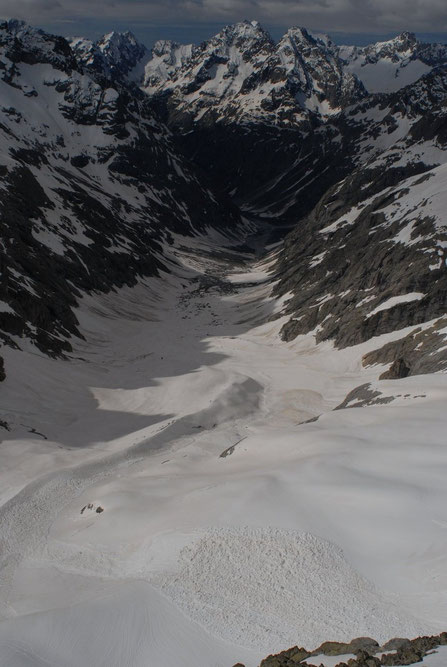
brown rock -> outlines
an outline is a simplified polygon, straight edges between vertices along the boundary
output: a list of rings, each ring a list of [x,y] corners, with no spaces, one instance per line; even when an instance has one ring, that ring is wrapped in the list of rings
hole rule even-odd
[[[410,639],[400,638],[393,638],[384,644],[382,648],[385,651],[399,650],[404,648],[408,648],[411,644]]]
[[[372,638],[366,637],[360,637],[352,640],[349,645],[350,649],[349,653],[350,652],[355,654],[360,650],[364,650],[371,654],[377,652],[380,647],[378,642]]]
[[[388,371],[384,372],[379,376],[379,380],[398,379],[407,377],[410,373],[410,367],[406,363],[403,358],[397,358],[392,364]]]
[[[307,664],[303,661],[311,655],[306,649],[296,646],[275,655],[271,655],[261,662],[260,667],[293,667],[299,664],[303,667]]]
[[[329,656],[334,656],[347,654],[351,652],[350,645],[345,643],[326,641],[319,647],[313,651],[312,655],[316,655],[323,654]]]
[[[394,654],[383,655],[381,661],[381,665],[392,666],[410,665],[419,662],[424,658],[424,654],[411,648],[407,649],[403,649]]]

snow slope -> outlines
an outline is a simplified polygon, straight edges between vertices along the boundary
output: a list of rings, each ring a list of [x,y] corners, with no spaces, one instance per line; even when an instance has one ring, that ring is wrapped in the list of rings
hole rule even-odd
[[[20,418],[2,443],[2,596],[4,621],[0,623],[0,653],[5,665],[137,665],[159,660],[167,666],[229,665],[241,660],[252,667],[269,653],[297,643],[313,646],[328,638],[350,640],[354,634],[375,636],[380,642],[394,635],[414,635],[442,630],[447,606],[445,451],[443,407],[447,391],[444,374],[376,383],[383,366],[363,369],[361,355],[400,332],[339,352],[329,343],[317,346],[312,335],[281,344],[278,333],[284,319],[264,323],[278,305],[271,298],[265,267],[237,270],[225,280],[228,259],[212,260],[193,242],[189,251],[176,255],[183,266],[182,273],[163,277],[162,293],[155,278],[113,294],[85,298],[77,314],[90,342],[79,343],[70,363],[10,350],[18,372],[5,380],[6,411]],[[369,380],[392,398],[388,404],[333,411],[351,389]],[[29,389],[23,406],[23,374],[37,375],[41,378],[39,392]]]
[[[192,622],[147,583],[140,581],[110,585],[96,598],[85,603],[4,622],[0,627],[0,663],[2,667],[49,666],[68,667],[93,665],[107,667],[111,665],[142,667],[159,664],[165,667],[177,667],[180,658],[183,664],[205,664],[211,667],[224,667],[234,661],[235,648],[211,636],[202,628]],[[252,658],[250,651],[239,648],[242,658]]]

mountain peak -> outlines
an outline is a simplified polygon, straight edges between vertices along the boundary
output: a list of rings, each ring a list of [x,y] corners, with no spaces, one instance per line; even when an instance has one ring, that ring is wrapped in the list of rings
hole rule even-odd
[[[133,45],[139,44],[138,43],[137,39],[131,31],[120,32],[116,31],[113,31],[109,33],[104,35],[97,43],[104,46],[111,45],[120,45],[125,43],[129,43]]]
[[[112,31],[94,42],[87,40],[77,38],[71,40],[71,45],[78,57],[89,70],[94,71],[108,77],[112,76],[126,76],[148,52],[145,46],[139,42],[130,31],[122,32]]]
[[[136,50],[140,52],[146,51],[146,47],[138,42],[138,41],[131,31],[123,32],[112,31],[101,38],[95,43],[104,54],[106,52],[113,53],[116,58],[123,54],[123,51]]]
[[[288,36],[292,36],[296,38],[297,39],[305,40],[307,41],[314,38],[312,36],[305,27],[299,26],[291,26],[293,27],[289,28],[285,34]]]
[[[181,45],[179,43],[171,40],[159,40],[155,42],[152,48],[152,54],[156,56],[160,57],[167,54],[170,54],[174,49],[178,49]]]
[[[18,32],[27,28],[29,28],[25,21],[19,19],[13,18],[8,18],[0,21],[0,26],[2,29],[6,29],[12,32]]]
[[[411,32],[405,31],[396,37],[396,40],[405,41],[407,41],[415,43],[418,41],[414,32]]]
[[[394,51],[401,52],[409,49],[413,49],[419,44],[418,40],[413,32],[405,31],[389,40],[372,44],[365,48],[370,50],[381,51],[388,49],[392,49]]]
[[[215,39],[222,39],[229,43],[233,43],[239,40],[268,42],[273,43],[273,40],[270,34],[262,26],[258,21],[254,21],[244,20],[244,21],[232,24],[226,26],[217,34]]]
[[[51,34],[31,26],[24,21],[13,18],[0,21],[0,29],[3,33],[1,44],[5,49],[5,55],[14,62],[24,61],[31,64],[42,63],[50,63],[56,68],[60,69],[77,67],[69,42],[63,37]]]
[[[303,44],[308,46],[318,44],[320,48],[332,49],[334,45],[329,36],[322,33],[314,33],[301,26],[294,26],[287,30],[280,43],[284,42],[284,40],[291,42],[295,45]]]

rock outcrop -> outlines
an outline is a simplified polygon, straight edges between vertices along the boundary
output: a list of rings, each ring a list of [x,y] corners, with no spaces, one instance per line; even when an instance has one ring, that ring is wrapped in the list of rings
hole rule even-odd
[[[447,631],[439,635],[428,637],[420,637],[412,640],[396,638],[389,641],[381,647],[375,640],[365,637],[355,639],[348,643],[344,643],[328,641],[323,643],[320,647],[310,652],[303,648],[293,647],[278,654],[269,656],[260,663],[260,667],[295,667],[299,665],[303,667],[311,667],[306,658],[318,656],[348,656],[355,654],[355,658],[347,657],[345,661],[341,660],[335,667],[379,667],[383,665],[391,666],[415,664],[419,662],[430,652],[441,646],[447,646]],[[233,667],[245,667],[239,663]],[[375,655],[380,653],[380,658]]]

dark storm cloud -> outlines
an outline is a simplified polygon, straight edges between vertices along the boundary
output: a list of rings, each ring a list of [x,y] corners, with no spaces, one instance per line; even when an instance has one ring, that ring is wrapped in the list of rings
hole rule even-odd
[[[443,32],[447,30],[447,0],[94,0],[0,0],[0,15],[22,18],[32,23],[90,20],[101,20],[104,16],[109,20],[130,20],[154,23],[233,22],[246,18],[257,19],[270,25],[287,25],[298,24],[329,31],[357,32],[362,31],[374,32],[397,31],[405,29],[420,31]]]

